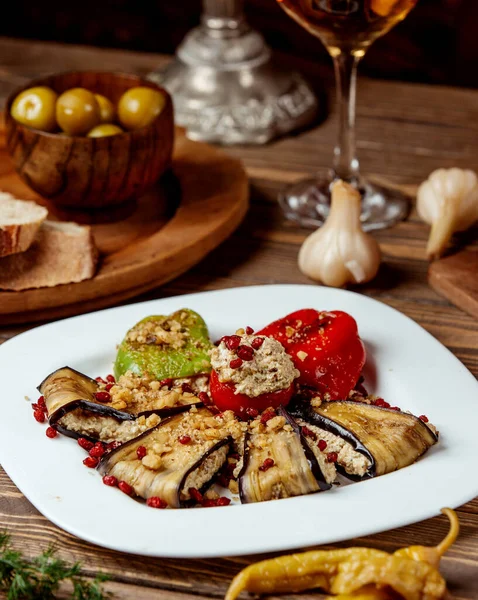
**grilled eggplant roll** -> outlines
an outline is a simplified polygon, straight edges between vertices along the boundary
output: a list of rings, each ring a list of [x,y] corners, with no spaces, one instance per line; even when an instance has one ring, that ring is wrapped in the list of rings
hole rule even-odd
[[[206,407],[173,416],[163,421],[153,429],[126,443],[104,456],[99,467],[101,474],[115,476],[118,480],[127,482],[133,489],[136,496],[146,499],[157,496],[167,503],[169,507],[177,508],[191,504],[190,488],[203,492],[211,483],[214,477],[226,461],[231,439],[226,420],[220,416],[214,416]],[[204,421],[208,425],[208,429],[200,428]]]
[[[330,489],[331,485],[327,482],[315,456],[309,447],[297,424],[284,409],[280,408],[275,423],[271,419],[272,425],[260,426],[260,420],[252,423],[244,441],[243,467],[239,477],[239,491],[242,504],[303,495]]]
[[[327,452],[337,452],[336,468],[342,474],[351,479],[356,480],[382,475],[405,467],[413,463],[432,446],[437,442],[438,438],[434,431],[419,419],[411,414],[354,401],[325,402],[319,407],[312,407],[305,402],[296,406],[293,412],[300,425],[308,428],[313,434],[327,443]]]
[[[83,437],[91,441],[102,441],[108,443],[112,441],[126,441],[157,425],[162,417],[166,417],[189,408],[190,404],[199,403],[198,399],[193,393],[181,394],[177,393],[177,403],[168,405],[162,398],[159,390],[158,399],[153,403],[141,405],[150,409],[137,412],[124,411],[126,404],[114,402],[110,394],[101,391],[102,387],[97,381],[69,367],[63,367],[50,374],[40,385],[38,389],[45,399],[50,425],[66,436],[76,438]],[[173,391],[165,390],[164,398],[170,397]],[[138,408],[138,404],[131,403],[130,408]],[[122,406],[119,411],[115,406]]]

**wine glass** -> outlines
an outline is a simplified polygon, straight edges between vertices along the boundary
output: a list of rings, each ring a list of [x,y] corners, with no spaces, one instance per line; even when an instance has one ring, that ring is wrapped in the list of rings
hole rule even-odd
[[[277,0],[286,13],[308,31],[320,39],[333,59],[336,81],[339,126],[338,141],[334,151],[333,168],[319,170],[315,178],[304,180],[290,186],[280,195],[279,202],[287,218],[295,221],[305,227],[318,227],[324,223],[329,211],[331,183],[338,178],[345,180],[359,189],[362,194],[362,209],[361,218],[364,230],[382,229],[393,225],[407,216],[410,204],[404,194],[368,182],[360,174],[355,149],[356,76],[358,63],[374,40],[383,35],[406,16],[419,0]]]

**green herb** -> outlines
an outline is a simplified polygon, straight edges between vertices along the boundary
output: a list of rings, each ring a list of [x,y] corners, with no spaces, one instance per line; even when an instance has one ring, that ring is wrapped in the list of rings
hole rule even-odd
[[[81,567],[80,563],[69,565],[61,559],[55,557],[55,550],[51,547],[31,561],[26,560],[21,553],[12,548],[9,535],[5,533],[0,533],[0,592],[6,592],[6,600],[48,600],[55,599],[55,594],[59,589],[62,583],[69,583],[72,588],[70,599],[75,600],[105,600],[110,595],[102,591],[101,583],[109,578],[101,574],[91,581],[80,576]]]

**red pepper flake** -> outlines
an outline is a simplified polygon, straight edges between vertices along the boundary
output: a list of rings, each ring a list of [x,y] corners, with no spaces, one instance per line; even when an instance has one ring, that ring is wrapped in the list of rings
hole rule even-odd
[[[198,503],[202,503],[204,499],[204,498],[200,491],[195,488],[189,488],[189,494],[193,500],[197,502]]]
[[[107,403],[111,401],[111,395],[106,391],[99,391],[94,394],[97,401],[103,403]]]
[[[254,355],[254,351],[252,347],[244,345],[240,345],[237,349],[236,353],[239,359],[241,359],[248,362],[253,360]]]
[[[96,376],[95,381],[101,384],[106,384],[107,382],[101,377],[97,377]]]
[[[94,447],[94,443],[86,439],[87,438],[80,437],[77,441],[78,445],[88,452]]]
[[[118,486],[118,487],[121,491],[127,495],[132,495],[133,491],[133,489],[131,485],[124,481],[119,481]]]
[[[136,454],[139,460],[140,460],[146,456],[147,452],[147,451],[146,447],[141,445],[136,450]]]
[[[248,325],[245,329],[245,333],[248,335],[252,335],[254,332],[253,328],[252,328],[249,326]]]
[[[147,506],[158,509],[163,509],[167,508],[168,504],[163,500],[160,497],[154,496],[149,498],[146,501]]]
[[[199,400],[205,405],[207,406],[213,403],[212,402],[212,401],[208,394],[205,392],[200,392],[198,395]]]
[[[264,342],[264,338],[262,337],[257,337],[252,340],[251,345],[253,349],[257,350],[261,347]]]
[[[425,415],[420,415],[419,418],[422,422],[427,423],[429,422],[429,420],[427,416]]]
[[[160,381],[160,385],[161,387],[166,386],[169,388],[170,388],[173,382],[174,381],[170,378],[166,378]]]
[[[233,369],[237,369],[241,367],[243,363],[243,362],[240,357],[235,359],[231,360],[229,366]]]
[[[102,480],[105,485],[112,487],[116,487],[118,484],[118,480],[115,476],[109,475],[105,475]]]
[[[99,461],[98,458],[94,458],[94,457],[89,456],[83,460],[83,464],[89,468],[96,468],[98,464]]]
[[[239,346],[241,341],[241,337],[237,335],[230,335],[232,336],[227,336],[223,339],[224,343],[228,349],[232,351],[236,350]]]
[[[105,449],[102,443],[100,442],[99,442],[92,447],[89,452],[90,457],[96,458],[100,458],[104,455],[105,451]]]
[[[46,408],[46,403],[44,397],[45,396],[40,396],[37,401],[38,406],[45,411],[46,411],[47,407]]]
[[[115,375],[109,374],[106,377],[106,381],[110,383],[115,383],[116,381],[116,380],[114,376]]]
[[[327,455],[327,462],[332,463],[336,463],[338,459],[338,454],[335,452],[329,452]]]
[[[186,445],[190,443],[191,441],[191,437],[188,435],[183,435],[178,438],[179,443]]]
[[[275,463],[273,459],[269,458],[266,458],[263,463],[259,468],[260,471],[264,472],[273,467]]]
[[[218,506],[228,506],[231,502],[232,501],[228,498],[223,496],[217,499],[216,504]]]
[[[48,427],[45,432],[45,433],[47,437],[52,439],[56,437],[57,437],[58,433],[53,427]]]
[[[314,440],[318,439],[317,438],[317,434],[311,430],[306,426],[303,426],[302,428],[302,432],[304,436],[309,437]]]
[[[323,452],[327,447],[327,442],[325,440],[321,439],[318,442],[318,444],[319,450]]]
[[[105,391],[110,392],[111,388],[116,384],[113,383],[108,383],[105,387]]]
[[[276,413],[274,409],[270,408],[267,409],[262,413],[261,418],[261,424],[265,425],[268,421],[276,416]]]
[[[258,416],[259,412],[258,410],[252,407],[249,407],[245,409],[245,411],[246,415],[251,418],[254,418]]]
[[[45,421],[45,415],[43,411],[44,410],[38,409],[33,412],[34,419],[39,423],[44,423]]]

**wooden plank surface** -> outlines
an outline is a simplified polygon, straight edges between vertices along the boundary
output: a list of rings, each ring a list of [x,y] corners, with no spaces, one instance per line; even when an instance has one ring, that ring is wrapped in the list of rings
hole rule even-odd
[[[235,148],[228,151],[244,160],[251,180],[252,207],[243,225],[231,238],[187,274],[159,289],[142,296],[140,300],[211,289],[267,283],[310,283],[296,268],[297,251],[307,232],[283,222],[276,203],[277,193],[284,185],[312,172],[316,166],[330,164],[335,132],[333,114],[316,129],[258,148]],[[445,166],[478,167],[478,92],[451,88],[404,84],[362,79],[359,85],[357,139],[363,171],[413,194],[417,184],[435,168]],[[57,543],[62,557],[83,561],[85,574],[93,575],[101,568],[114,577],[111,589],[118,598],[189,600],[193,598],[221,598],[232,576],[251,558],[185,561],[143,558],[107,551],[81,541],[63,532],[38,514],[0,470],[0,526],[11,530],[15,544],[29,555],[35,554],[51,542]],[[383,301],[410,316],[450,349],[474,374],[478,377],[478,321],[452,305],[429,287],[426,278],[425,244],[428,231],[413,211],[410,219],[391,230],[375,234],[384,252],[384,261],[377,279],[359,290],[363,293]],[[22,84],[25,78],[52,71],[101,65],[106,69],[121,69],[144,73],[167,59],[151,55],[0,40],[0,96],[4,97],[14,86]],[[462,525],[461,538],[442,563],[454,600],[478,599],[478,498],[458,510]],[[443,536],[446,528],[444,519],[439,517],[412,526],[352,541],[388,550],[407,544],[434,544]],[[330,72],[304,63],[300,67],[318,83],[319,77],[325,88],[330,87]],[[478,249],[476,228],[457,239],[458,245]],[[0,327],[0,343],[29,327],[25,326]]]

